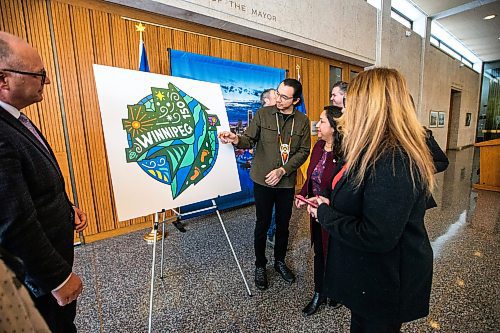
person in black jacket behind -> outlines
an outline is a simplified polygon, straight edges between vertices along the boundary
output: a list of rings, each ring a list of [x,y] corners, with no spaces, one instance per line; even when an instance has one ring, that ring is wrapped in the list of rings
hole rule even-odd
[[[375,68],[359,74],[350,84],[347,95],[346,111],[340,121],[344,131],[343,147],[346,164],[332,182],[333,189],[328,199],[320,196],[316,200],[320,207],[316,209],[308,205],[308,210],[329,233],[325,282],[326,294],[351,309],[351,332],[389,333],[399,331],[403,322],[411,321],[428,315],[433,265],[433,253],[424,224],[426,202],[435,184],[434,175],[435,169],[432,157],[426,143],[426,132],[419,123],[410,99],[406,82],[398,71],[385,68]]]

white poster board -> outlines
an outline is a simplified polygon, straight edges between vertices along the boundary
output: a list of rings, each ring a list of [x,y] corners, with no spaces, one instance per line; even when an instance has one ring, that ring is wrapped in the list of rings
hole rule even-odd
[[[230,129],[220,85],[212,83],[99,65],[94,65],[94,71],[113,189],[119,222],[160,211],[218,197],[240,191],[240,186],[233,146],[221,144],[217,138],[217,132]]]

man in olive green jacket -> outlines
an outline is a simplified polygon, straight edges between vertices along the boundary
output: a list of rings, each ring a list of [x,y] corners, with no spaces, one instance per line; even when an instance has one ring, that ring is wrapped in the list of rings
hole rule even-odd
[[[267,260],[265,255],[266,239],[266,234],[271,221],[273,205],[276,209],[276,229],[274,253],[274,267],[284,280],[290,283],[294,283],[295,277],[285,263],[285,259],[289,235],[289,222],[291,217],[294,198],[297,169],[306,161],[310,151],[310,125],[308,117],[294,108],[300,101],[302,90],[300,82],[294,79],[285,79],[279,86],[276,92],[277,102],[275,106],[264,107],[259,109],[243,135],[237,135],[228,131],[222,132],[218,135],[222,143],[231,143],[239,148],[252,148],[256,145],[256,150],[251,169],[250,176],[254,183],[254,194],[257,218],[254,234],[254,245],[256,257],[255,282],[257,288],[263,290],[268,288],[266,269]]]

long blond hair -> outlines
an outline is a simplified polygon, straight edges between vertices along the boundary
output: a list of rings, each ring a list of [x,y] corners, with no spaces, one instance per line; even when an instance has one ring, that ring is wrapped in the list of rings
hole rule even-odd
[[[397,70],[386,68],[374,68],[361,73],[349,84],[346,101],[346,110],[342,118],[342,128],[344,136],[343,147],[347,168],[354,177],[355,185],[360,185],[367,170],[372,167],[385,151],[399,149],[405,152],[409,159],[411,176],[415,188],[415,170],[419,172],[418,178],[429,192],[433,190],[435,183],[434,175],[435,169],[434,164],[425,139],[425,130],[417,119],[416,114],[405,79]]]

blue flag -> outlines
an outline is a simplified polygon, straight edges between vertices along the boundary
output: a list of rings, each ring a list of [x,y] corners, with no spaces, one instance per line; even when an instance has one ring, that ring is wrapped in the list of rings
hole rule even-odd
[[[148,72],[150,71],[149,68],[146,51],[144,43],[141,38],[139,46],[139,70],[144,72]]]
[[[302,92],[300,96],[300,100],[299,104],[296,105],[296,109],[301,112],[305,114],[306,114],[306,108],[303,94]],[[301,81],[300,76],[300,74],[298,74],[298,79],[299,83]]]

